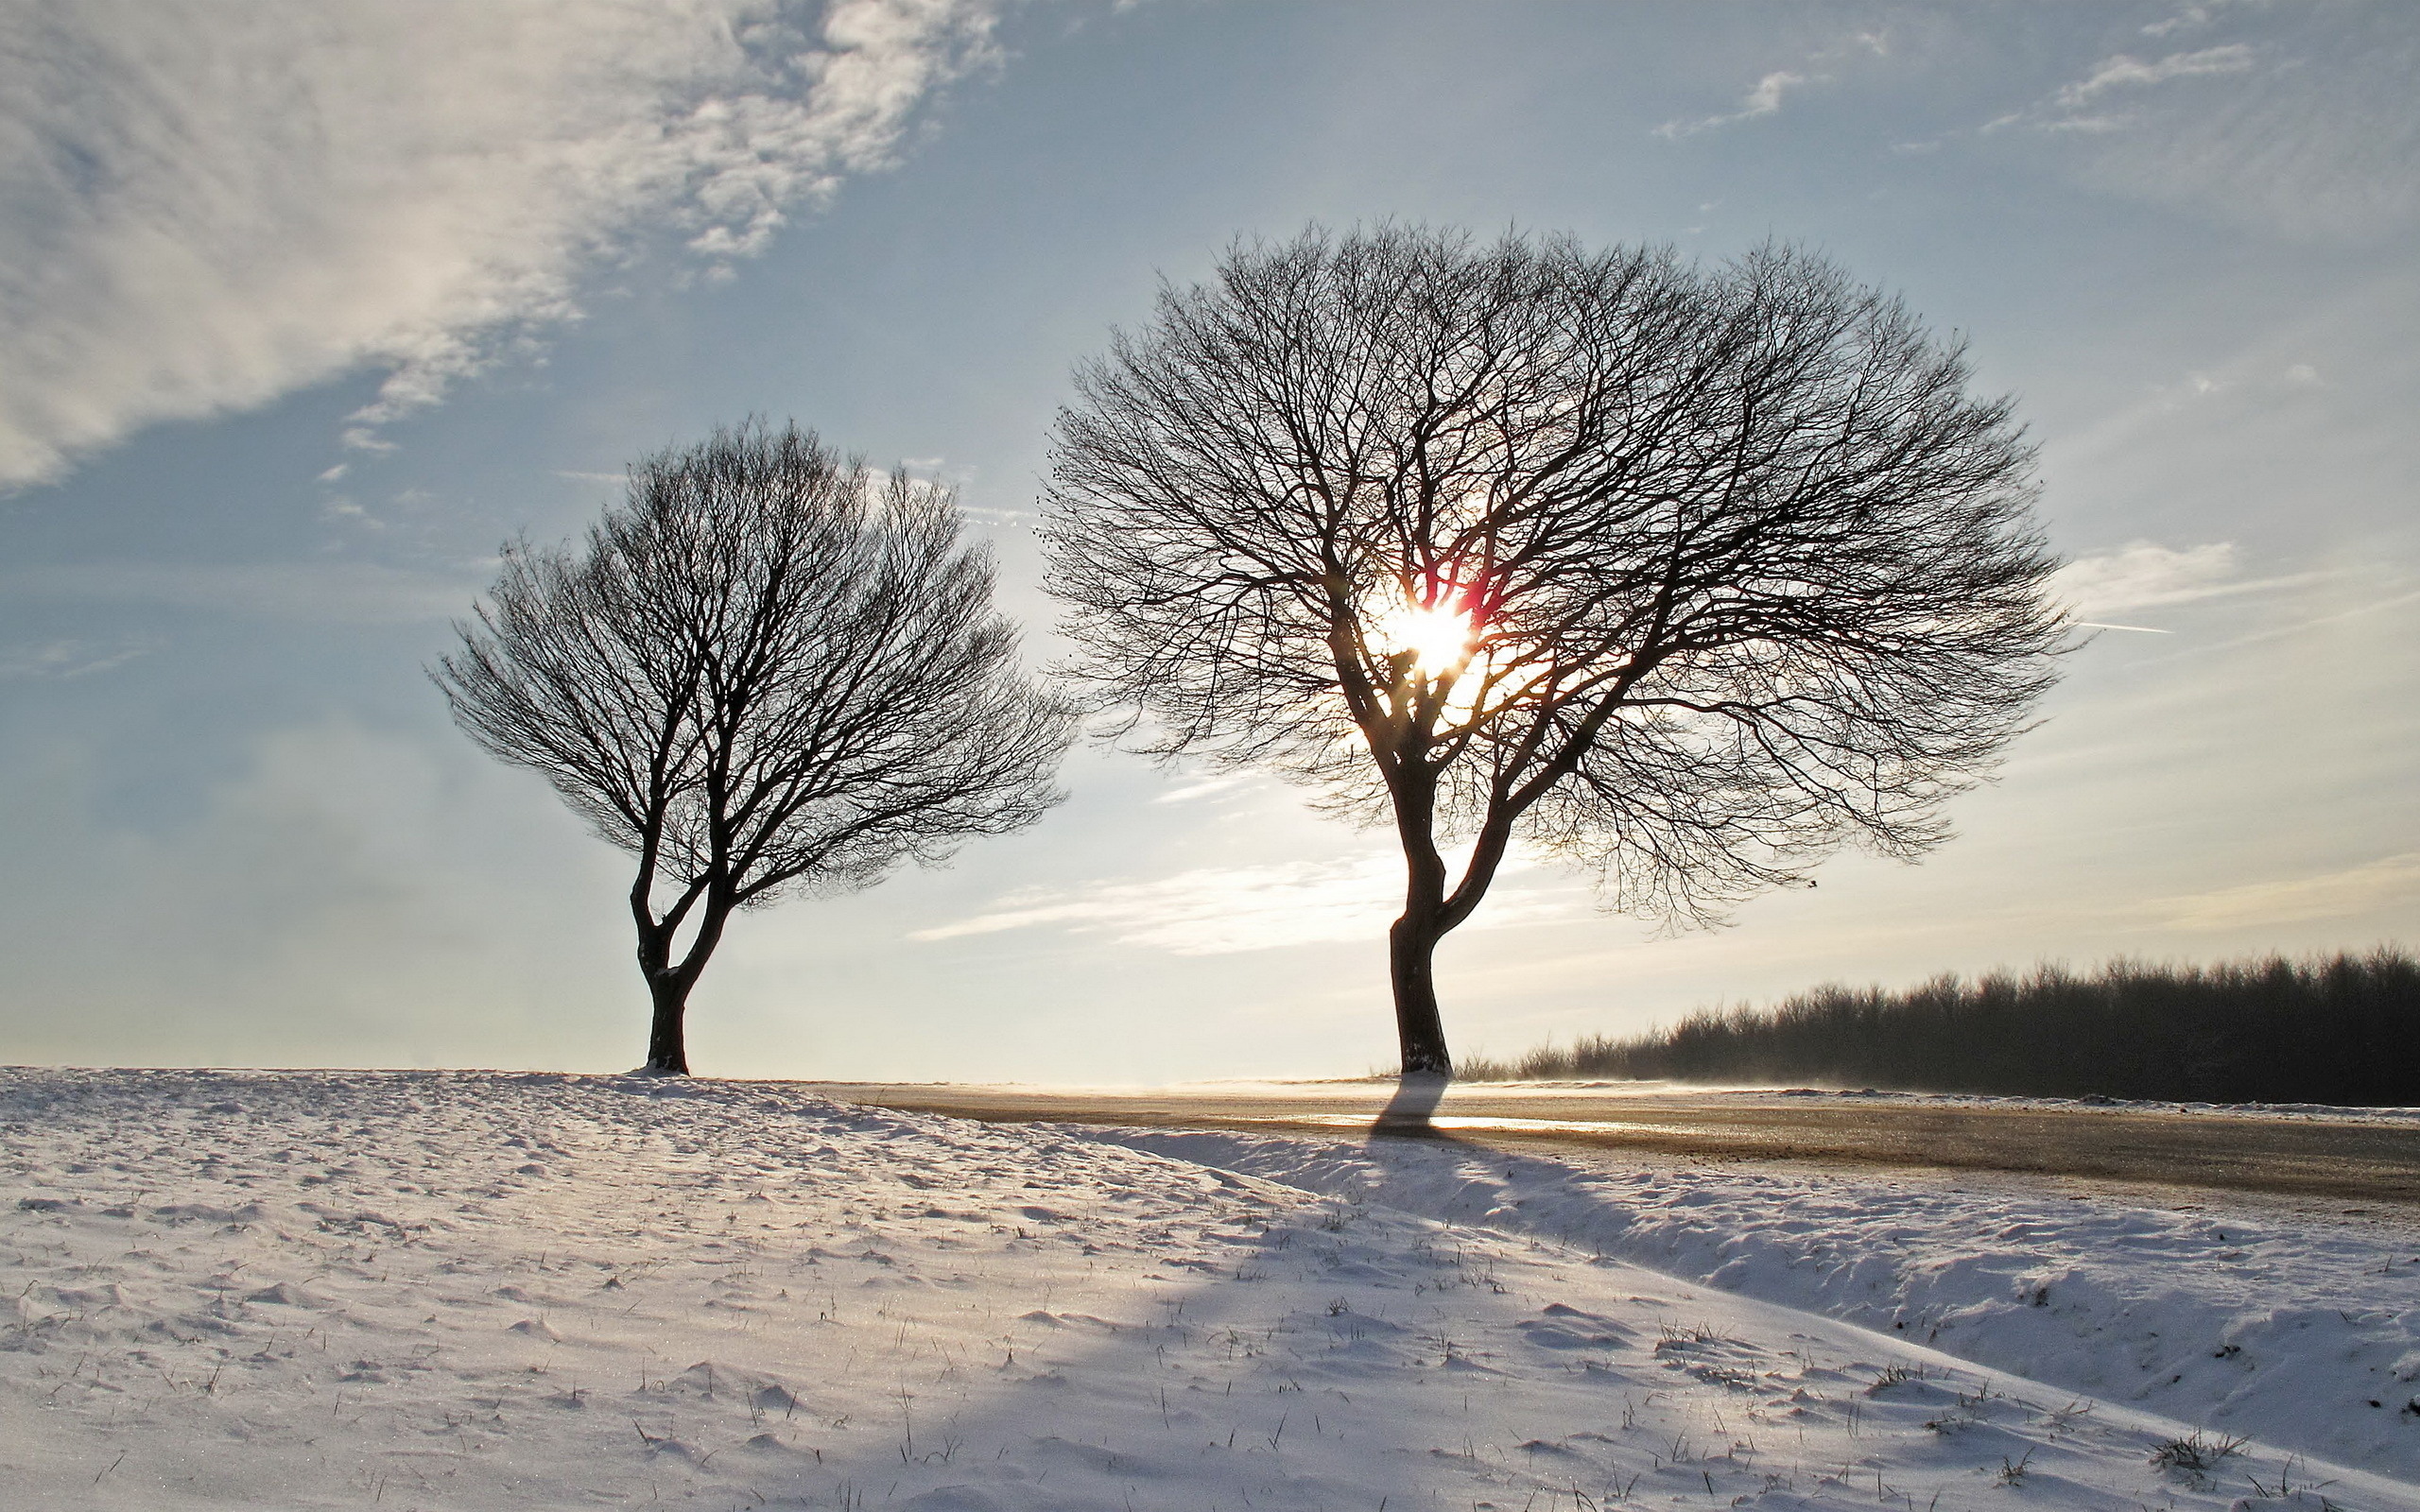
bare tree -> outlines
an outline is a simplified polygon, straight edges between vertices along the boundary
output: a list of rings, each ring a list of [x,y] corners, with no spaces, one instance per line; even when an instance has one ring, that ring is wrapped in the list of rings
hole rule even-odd
[[[751,423],[635,464],[626,492],[577,551],[509,544],[501,575],[456,652],[432,671],[462,729],[499,759],[538,771],[597,833],[638,858],[629,900],[653,1012],[646,1071],[686,1074],[683,1020],[688,997],[735,911],[800,892],[837,893],[873,884],[902,859],[939,863],[965,838],[1028,826],[1061,797],[1049,781],[1071,733],[1068,709],[1018,674],[1013,628],[992,610],[989,554],[958,544],[959,520],[950,495],[895,473],[882,485],[805,433]]]
[[[1451,1073],[1430,966],[1436,943],[1473,914],[1516,838],[1596,869],[1610,905],[1680,923],[1711,921],[1755,890],[1790,882],[1845,839],[1908,858],[1942,839],[1941,801],[1980,777],[2047,685],[2063,624],[2041,592],[2053,564],[2031,522],[2031,455],[2006,401],[1970,398],[1961,347],[1935,342],[1902,306],[1805,251],[1771,247],[1711,269],[1650,248],[1590,252],[1564,236],[1475,245],[1463,232],[1392,227],[1232,249],[1207,285],[1163,288],[1153,321],[1077,371],[1080,404],[1059,417],[1045,540],[1080,674],[1152,753],[1268,767],[1313,787],[1333,811],[1394,827],[1407,857],[1406,906],[1391,930],[1391,969],[1405,1072]]]

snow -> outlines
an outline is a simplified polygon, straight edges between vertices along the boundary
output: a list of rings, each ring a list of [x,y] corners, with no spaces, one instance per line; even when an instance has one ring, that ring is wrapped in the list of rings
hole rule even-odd
[[[1965,1360],[2411,1481],[2420,1481],[2420,1240],[2407,1221],[2344,1222],[2344,1214],[2237,1194],[2169,1193],[2156,1207],[2095,1188],[1957,1174],[1835,1173],[1743,1161],[1691,1165],[1634,1155],[1608,1170],[1500,1152],[1446,1139],[1360,1143],[1137,1130],[1096,1137],[1454,1222],[1533,1235],[1753,1297],[1898,1333]]]
[[[2227,1228],[2239,1268],[2209,1271],[2217,1212],[2135,1214],[2014,1194],[1749,1171],[1590,1171],[1448,1146],[997,1126],[838,1105],[775,1084],[472,1073],[285,1073],[0,1070],[0,1271],[15,1310],[0,1328],[0,1503],[43,1508],[754,1506],[1025,1512],[1182,1508],[1906,1507],[2349,1506],[2420,1510],[2397,1431],[2420,1437],[2420,1418],[2360,1407],[2376,1434],[2325,1437],[2327,1418],[2395,1330],[2411,1266],[2377,1234]],[[2204,1433],[2182,1390],[2122,1403],[2140,1383],[2137,1302],[2240,1349],[2204,1373],[2300,1383],[2266,1396],[2279,1430],[2228,1450],[2250,1418]],[[2014,1303],[2010,1288],[2048,1285],[2048,1304]],[[1951,1358],[2023,1366],[2035,1380]]]

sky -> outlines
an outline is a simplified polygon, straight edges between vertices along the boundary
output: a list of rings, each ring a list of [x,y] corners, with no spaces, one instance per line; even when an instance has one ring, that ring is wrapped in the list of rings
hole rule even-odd
[[[2087,640],[1993,782],[1950,805],[1957,836],[1914,867],[1849,852],[1714,930],[1675,936],[1599,909],[1583,879],[1523,860],[1438,958],[1451,1043],[1501,1054],[1809,988],[2124,957],[2189,961],[2414,943],[2420,891],[2420,11],[2401,3],[1498,3],[1021,0],[430,0],[406,8],[0,0],[0,1060],[24,1063],[627,1068],[642,1057],[647,1000],[631,954],[628,858],[586,833],[538,778],[496,765],[453,728],[427,676],[513,538],[568,539],[616,496],[629,461],[750,415],[796,420],[841,447],[954,485],[1037,666],[1059,652],[1030,529],[1070,369],[1241,239],[1392,219],[1662,244],[1718,261],[1774,238],[1816,248],[1968,343],[1979,392],[2011,394],[2040,450],[2041,516]],[[1394,1055],[1382,940],[1397,882],[1388,838],[1317,816],[1279,781],[1167,767],[1096,744],[1069,758],[1065,803],[1036,827],[861,893],[742,915],[691,1001],[691,1062],[713,1075],[1118,1082],[1369,1073]]]

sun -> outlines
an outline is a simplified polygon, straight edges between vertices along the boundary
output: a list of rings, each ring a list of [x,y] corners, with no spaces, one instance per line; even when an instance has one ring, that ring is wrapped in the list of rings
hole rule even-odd
[[[1388,653],[1411,652],[1415,670],[1430,676],[1455,668],[1467,661],[1474,647],[1475,632],[1470,612],[1443,605],[1425,607],[1409,604],[1385,615],[1376,627],[1376,643]]]

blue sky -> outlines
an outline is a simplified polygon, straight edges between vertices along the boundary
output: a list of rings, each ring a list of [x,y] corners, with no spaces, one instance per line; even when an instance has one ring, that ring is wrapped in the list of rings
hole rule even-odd
[[[1041,662],[1053,653],[1028,528],[1069,368],[1238,237],[1391,217],[1670,243],[1719,259],[1772,236],[1815,245],[1969,341],[1982,387],[2014,392],[2041,449],[2042,510],[2082,617],[2105,624],[1992,787],[1957,801],[1958,838],[1914,868],[1850,854],[1716,933],[1658,938],[1547,865],[1515,869],[1440,962],[1456,1047],[1508,1050],[1810,987],[2121,955],[2192,959],[2409,941],[2420,887],[2419,428],[2420,14],[2400,4],[1078,4],[1078,0],[430,4],[371,15],[295,3],[0,4],[0,1059],[92,1063],[439,1064],[620,1069],[638,1058],[646,1001],[630,958],[623,857],[585,835],[537,780],[493,766],[452,728],[424,676],[510,535],[562,538],[595,515],[631,458],[750,413],[796,418],[842,446],[954,481]],[[1392,1054],[1381,953],[1392,866],[1384,839],[1313,817],[1277,782],[1213,780],[1096,747],[1069,764],[1070,800],[1037,829],[851,898],[796,902],[741,919],[693,1000],[693,1061],[727,1074],[1107,1080],[1365,1071]]]

